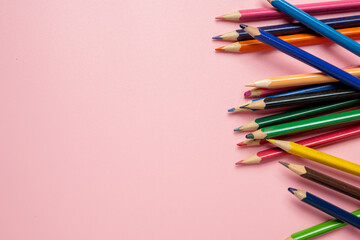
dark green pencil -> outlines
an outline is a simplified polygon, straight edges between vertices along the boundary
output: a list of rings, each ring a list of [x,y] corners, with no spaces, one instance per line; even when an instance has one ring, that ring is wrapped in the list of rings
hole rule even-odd
[[[327,112],[338,110],[357,105],[360,103],[360,99],[351,100],[334,103],[329,104],[325,105],[318,105],[311,107],[305,107],[297,108],[293,110],[260,118],[253,121],[233,130],[236,131],[250,131],[269,126],[290,121],[296,119],[322,113]]]

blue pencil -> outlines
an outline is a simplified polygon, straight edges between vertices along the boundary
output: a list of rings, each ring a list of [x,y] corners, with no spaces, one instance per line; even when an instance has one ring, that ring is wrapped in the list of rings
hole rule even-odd
[[[263,30],[276,36],[304,33],[305,32],[314,32],[304,25],[300,23],[296,22],[296,23],[285,24],[259,27]],[[352,27],[356,27],[360,25],[360,15],[354,15],[354,16],[335,18],[326,19],[320,20],[324,23],[336,29],[347,28]],[[253,39],[249,34],[242,30],[235,30],[235,31],[227,33],[213,37],[213,39],[231,41],[240,41]]]
[[[309,65],[338,80],[360,91],[360,79],[331,64],[309,53],[282,40],[277,37],[270,34],[258,28],[242,24],[239,26],[256,39],[293,57],[304,63]]]
[[[301,190],[299,190],[292,188],[287,189],[299,199],[304,202],[340,220],[359,229],[360,229],[360,218],[359,218],[355,215],[340,208],[324,200],[308,192]]]
[[[290,95],[306,93],[322,91],[331,90],[339,87],[342,84],[338,84],[334,83],[336,84],[330,84],[318,85],[306,88],[297,89],[293,91],[282,93],[274,95],[268,96],[261,98],[255,99],[243,105],[246,105],[250,103],[250,102],[254,102],[267,98],[277,97],[282,96],[286,96]],[[243,109],[242,106],[237,107],[233,108],[232,108],[227,111],[229,112],[237,112],[242,110]],[[251,111],[256,111],[260,109],[258,109],[251,109]]]
[[[268,0],[273,6],[282,12],[297,20],[313,30],[318,33],[347,49],[360,57],[360,44],[351,39],[332,28],[315,18],[296,7],[287,2],[283,0]]]

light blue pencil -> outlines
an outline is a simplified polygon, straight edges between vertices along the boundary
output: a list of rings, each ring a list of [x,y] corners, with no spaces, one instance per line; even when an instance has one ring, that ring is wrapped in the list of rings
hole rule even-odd
[[[327,38],[347,49],[360,57],[360,44],[351,39],[332,28],[315,18],[294,6],[284,0],[268,0],[269,3],[280,11],[297,20],[308,27]]]

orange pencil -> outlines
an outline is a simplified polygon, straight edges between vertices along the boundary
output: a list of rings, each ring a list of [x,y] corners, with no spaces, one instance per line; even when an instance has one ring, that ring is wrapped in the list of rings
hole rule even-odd
[[[232,52],[242,53],[247,52],[259,51],[264,50],[273,49],[273,48],[257,40],[248,40],[244,41],[240,41],[222,47],[216,48],[217,51]],[[319,35],[315,35],[310,33],[303,33],[301,34],[297,34],[281,36],[279,38],[283,40],[296,46],[302,46],[319,44],[331,41],[327,38],[323,37]],[[339,32],[353,39],[360,39],[360,27],[354,27],[352,28],[338,29]]]

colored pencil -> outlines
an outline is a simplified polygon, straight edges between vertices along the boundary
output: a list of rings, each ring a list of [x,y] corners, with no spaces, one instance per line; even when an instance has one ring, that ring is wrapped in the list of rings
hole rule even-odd
[[[312,74],[303,74],[275,77],[261,80],[251,83],[245,85],[251,87],[255,87],[269,89],[274,89],[290,87],[295,87],[307,85],[337,82],[339,81],[328,75],[321,73],[314,73]],[[346,72],[356,77],[360,77],[360,68],[352,68],[348,69],[342,69]]]
[[[270,34],[265,32],[260,29],[241,24],[241,28],[243,29],[251,35],[256,39],[269,45],[297,59],[302,62],[319,70],[348,85],[360,91],[360,79],[356,77],[317,57],[307,52],[284,41]]]
[[[360,97],[360,91],[357,91],[350,88],[341,88],[337,89],[334,89],[322,91],[305,93],[290,95],[281,96],[267,97],[258,101],[253,101],[244,106],[241,106],[241,108],[256,109],[270,109],[274,108],[287,107],[317,103],[321,103],[335,101],[340,101],[352,99],[356,99]]]
[[[263,30],[276,36],[281,36],[286,35],[297,34],[306,32],[311,33],[315,33],[311,29],[300,23],[297,22],[295,23],[267,26],[259,27]],[[360,15],[355,15],[353,16],[334,18],[320,20],[333,28],[338,29],[355,27],[360,26]],[[234,41],[241,41],[253,39],[249,34],[242,30],[239,29],[234,31],[213,37],[213,39],[217,40]]]
[[[359,1],[354,0],[350,1],[335,1],[316,3],[301,4],[296,6],[306,12],[316,15],[323,14],[343,12],[354,11],[357,9],[360,9],[360,5]],[[286,18],[287,16],[283,13],[280,12],[275,9],[263,8],[259,8],[257,9],[253,9],[241,10],[231,13],[230,13],[215,18],[219,20],[236,21],[256,21],[268,19]]]
[[[247,139],[241,142],[237,143],[237,146],[258,146],[266,143],[268,142],[264,139]]]
[[[280,161],[279,163],[291,170],[291,171],[304,178],[312,181],[339,192],[349,196],[358,200],[360,200],[360,188],[332,177],[330,176],[315,170],[306,166],[289,163]]]
[[[296,7],[284,0],[267,0],[270,4],[282,12],[295,19],[310,28],[314,31],[336,43],[353,53],[360,56],[360,44],[348,37],[336,30],[332,28],[310,15],[300,9]]]
[[[285,151],[291,154],[311,160],[330,167],[358,176],[360,176],[360,165],[340,158],[331,155],[293,142],[284,141],[280,140],[268,139],[268,141]]]
[[[360,125],[358,125],[353,127],[349,127],[344,129],[323,134],[317,136],[304,139],[296,142],[301,145],[308,147],[320,147],[328,144],[335,143],[341,140],[352,139],[350,138],[360,134]],[[255,164],[260,163],[264,160],[268,160],[273,158],[279,156],[287,154],[288,153],[276,147],[275,148],[271,148],[260,151],[236,163],[236,165],[243,164]],[[264,140],[252,140],[258,142]]]
[[[267,97],[268,96],[277,94],[289,91],[289,90],[293,90],[295,88],[289,88],[271,89],[254,88],[249,90],[245,92],[244,93],[244,97],[247,98],[263,97]]]
[[[288,190],[300,200],[316,208],[325,213],[334,217],[359,229],[360,229],[360,220],[357,216],[338,207],[306,191],[300,190],[293,188],[289,188]]]
[[[216,51],[242,53],[274,49],[272,47],[257,40],[252,39],[252,40],[241,41],[230,44],[225,46],[219,47],[215,49]],[[295,34],[291,35],[279,36],[279,40],[280,39],[295,46],[304,46],[320,44],[325,43],[331,41],[329,39],[321,36],[309,33],[303,33],[301,34]],[[360,39],[360,27],[355,27],[353,28],[349,28],[339,29],[338,31],[348,37],[352,39]]]
[[[233,130],[235,131],[253,131],[265,127],[281,123],[288,122],[291,120],[302,118],[326,112],[332,111],[336,111],[336,110],[354,106],[360,104],[360,99],[355,99],[353,100],[349,100],[347,101],[330,103],[323,105],[317,105],[309,107],[302,107],[290,110],[290,111],[280,113],[256,119]]]
[[[301,120],[265,127],[254,132],[246,135],[246,138],[255,139],[263,139],[281,136],[301,132],[321,128],[336,125],[355,121],[360,119],[360,109],[353,110],[344,112],[335,113],[327,115]]]
[[[292,234],[292,235],[285,239],[288,240],[304,240],[313,238],[324,234],[340,228],[346,226],[347,226],[347,224],[337,219],[333,219],[319,224],[300,231]],[[351,213],[355,215],[360,218],[360,209]]]
[[[338,97],[337,99],[341,100],[340,98],[342,97],[346,99],[350,98],[354,95],[357,96],[358,92],[354,90],[350,89],[346,91],[346,93],[353,92],[353,94],[344,96],[344,94],[329,92],[324,92],[326,91],[335,90],[339,88],[339,93],[341,89],[345,92],[345,89],[339,87],[345,87],[347,86],[336,84],[327,84],[323,85],[319,85],[313,86],[307,88],[297,89],[293,91],[281,93],[274,95],[256,99],[248,102],[236,107],[229,109],[228,112],[234,112],[243,111],[243,109],[257,110],[262,108],[254,108],[259,105],[261,106],[264,105],[262,102],[267,103],[270,102],[278,102],[277,100],[279,97],[282,102],[285,98],[293,96],[293,100],[301,98],[302,101],[307,95],[300,97],[304,94],[308,94],[313,93],[314,97],[319,95],[325,97],[329,98],[328,96],[332,96],[336,95]],[[274,105],[272,103],[268,106]],[[260,104],[256,102],[261,102]],[[291,106],[290,104],[289,102],[289,106]]]

